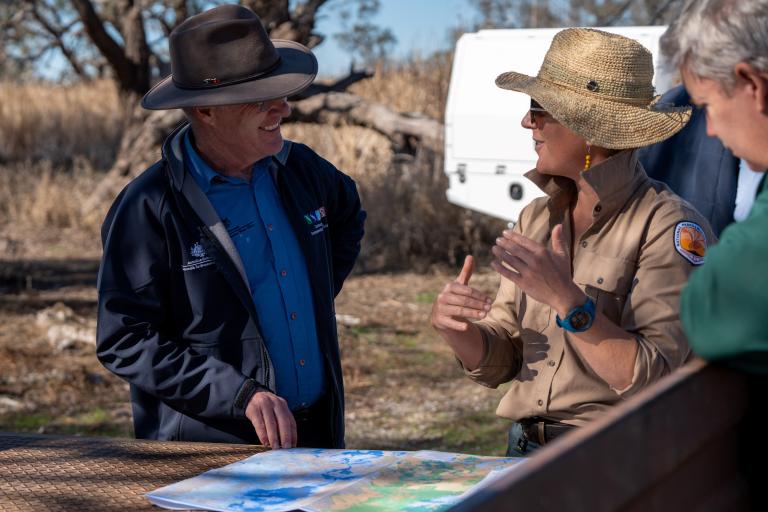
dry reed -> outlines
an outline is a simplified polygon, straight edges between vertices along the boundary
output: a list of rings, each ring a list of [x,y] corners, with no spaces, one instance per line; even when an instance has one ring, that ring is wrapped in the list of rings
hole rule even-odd
[[[99,226],[104,213],[103,208],[93,215],[83,216],[80,212],[80,206],[92,189],[99,174],[94,171],[87,160],[78,157],[70,169],[55,168],[48,161],[16,163],[0,167],[0,257],[27,258],[97,257],[99,252]]]
[[[64,86],[30,83],[23,84],[0,82],[0,162],[8,162],[34,160],[45,160],[56,166],[71,164],[76,157],[86,157],[96,168],[107,168],[114,158],[123,127],[118,104],[118,97],[114,84],[106,79],[89,83]]]
[[[452,63],[452,54],[446,52],[434,54],[427,58],[415,56],[403,62],[381,62],[376,65],[374,76],[353,85],[350,91],[364,98],[385,104],[400,112],[413,112],[423,114],[434,119],[443,120]]]

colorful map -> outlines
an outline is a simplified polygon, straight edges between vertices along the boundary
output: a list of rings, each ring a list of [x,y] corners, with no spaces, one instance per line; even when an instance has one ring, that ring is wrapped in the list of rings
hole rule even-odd
[[[381,451],[306,449],[266,451],[241,461],[162,488],[147,494],[150,502],[166,508],[245,512],[322,511],[439,511],[444,510],[521,462],[521,458],[498,458],[432,451]]]

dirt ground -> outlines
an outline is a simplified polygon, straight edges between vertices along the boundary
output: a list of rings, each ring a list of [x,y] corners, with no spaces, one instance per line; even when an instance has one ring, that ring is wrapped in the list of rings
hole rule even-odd
[[[505,422],[492,413],[503,391],[484,388],[465,379],[449,351],[428,326],[428,316],[433,300],[446,281],[454,277],[444,272],[356,276],[349,279],[336,303],[347,396],[347,445],[352,448],[434,449],[500,455],[505,451]],[[91,258],[80,260],[0,261],[0,430],[87,435],[132,436],[127,384],[108,373],[94,356],[97,259]],[[491,294],[499,281],[487,270],[473,277],[473,285]]]

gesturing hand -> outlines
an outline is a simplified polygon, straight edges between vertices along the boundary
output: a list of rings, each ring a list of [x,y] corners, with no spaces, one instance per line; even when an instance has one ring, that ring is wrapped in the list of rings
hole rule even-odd
[[[552,243],[551,249],[510,230],[505,230],[502,237],[496,238],[496,244],[491,251],[497,259],[491,263],[492,268],[502,276],[514,282],[524,292],[535,300],[552,306],[562,318],[569,310],[585,301],[585,295],[572,280],[569,259],[565,249],[565,242],[561,224],[553,228],[551,237]]]
[[[268,391],[257,391],[247,405],[245,415],[251,421],[262,444],[272,448],[291,448],[297,445],[297,429],[294,417],[284,399]]]
[[[433,305],[431,320],[433,327],[439,330],[467,331],[469,321],[484,318],[491,307],[491,299],[484,294],[468,286],[474,267],[474,261],[472,256],[466,256],[462,270],[457,279],[446,284]]]

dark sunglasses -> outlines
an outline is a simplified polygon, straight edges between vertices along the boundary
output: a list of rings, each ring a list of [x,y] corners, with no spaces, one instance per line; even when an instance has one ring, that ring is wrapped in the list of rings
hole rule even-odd
[[[544,117],[548,114],[547,110],[542,107],[538,102],[531,98],[529,111],[530,119],[531,124],[536,122],[536,116]]]

